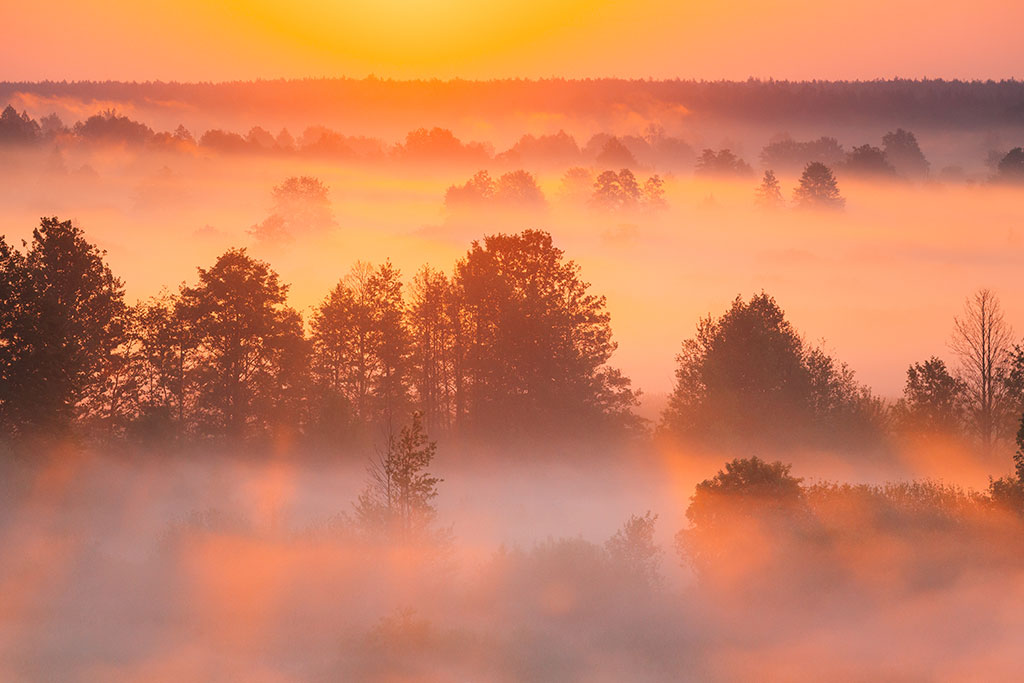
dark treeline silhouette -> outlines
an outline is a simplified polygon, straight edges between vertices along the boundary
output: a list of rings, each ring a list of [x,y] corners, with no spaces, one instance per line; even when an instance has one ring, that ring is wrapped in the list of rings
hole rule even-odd
[[[105,263],[104,256],[73,223],[46,217],[22,251],[0,239],[0,418],[6,435],[194,442],[215,438],[270,440],[295,437],[318,443],[387,439],[415,412],[428,432],[444,437],[567,437],[575,435],[637,435],[645,426],[633,411],[639,396],[609,361],[615,347],[604,298],[591,293],[578,268],[542,231],[490,235],[475,243],[449,274],[424,265],[407,283],[394,265],[357,263],[314,309],[306,322],[288,303],[288,288],[270,266],[240,249],[230,249],[178,289],[130,306],[125,302],[123,285]],[[909,366],[903,398],[889,405],[856,380],[854,372],[819,346],[806,344],[768,293],[738,299],[720,316],[703,318],[677,358],[676,383],[658,427],[659,436],[725,447],[813,445],[884,452],[895,438],[937,435],[979,445],[987,455],[1015,436],[1024,410],[1024,356],[992,291],[979,290],[953,322],[954,368],[935,356]],[[309,178],[294,184],[319,189]]]
[[[819,348],[805,344],[774,299],[763,292],[745,301],[738,297],[727,312],[718,318],[706,317],[698,323],[696,336],[686,341],[677,359],[676,382],[659,429],[664,433],[721,444],[765,441],[778,444],[879,439],[885,432],[885,407],[867,388],[857,383],[851,370]]]
[[[581,433],[625,434],[638,430],[642,422],[631,413],[637,399],[626,378],[607,364],[615,347],[604,298],[591,293],[576,264],[566,259],[544,231],[492,235],[474,244],[450,276],[425,266],[407,288],[392,264],[357,264],[314,310],[307,336],[301,315],[287,304],[288,287],[269,266],[237,248],[225,252],[208,268],[199,268],[197,281],[134,306],[125,304],[122,284],[108,269],[102,255],[71,222],[46,218],[22,253],[0,239],[0,285],[5,303],[0,320],[0,417],[7,435],[60,437],[78,434],[176,441],[220,437],[247,439],[287,435],[336,440],[393,434],[412,412],[419,412],[431,433],[469,435],[553,435]]]
[[[994,81],[927,80],[819,81],[808,82],[775,80],[719,81],[590,79],[512,79],[487,81],[387,80],[371,77],[364,79],[317,79],[241,81],[220,83],[134,82],[0,82],[0,102],[23,92],[37,96],[130,102],[141,107],[156,101],[183,101],[215,114],[240,108],[274,116],[306,111],[324,120],[340,112],[415,111],[431,117],[459,114],[498,120],[512,112],[540,111],[590,117],[614,111],[633,111],[655,119],[669,110],[696,119],[724,119],[769,122],[852,122],[903,121],[915,124],[974,128],[1019,123],[1024,99],[1024,82],[1012,80]]]
[[[541,167],[593,163],[601,166],[690,169],[694,156],[692,148],[682,140],[666,135],[664,129],[651,124],[643,136],[614,137],[605,133],[594,134],[582,149],[565,130],[552,135],[524,135],[509,149],[496,154],[489,143],[462,141],[449,129],[439,127],[411,130],[400,143],[389,144],[380,139],[346,135],[321,125],[310,126],[296,139],[286,128],[274,134],[260,126],[252,127],[246,135],[216,128],[197,136],[180,124],[173,132],[158,132],[109,108],[69,127],[54,113],[38,121],[8,105],[0,115],[0,144],[16,145],[67,144],[72,142],[143,147],[150,151],[183,152],[203,151],[229,155],[249,154],[319,158],[346,161],[379,161],[389,159],[405,163],[440,163],[476,164],[491,161],[507,166],[526,163]]]
[[[521,164],[536,168],[573,167],[583,163],[597,168],[656,169],[672,172],[693,170],[697,177],[740,178],[753,174],[752,166],[728,149],[704,149],[699,156],[684,140],[667,135],[661,125],[650,122],[642,135],[614,136],[603,132],[595,133],[583,147],[563,129],[552,135],[524,135],[509,149],[496,153],[490,143],[464,142],[446,127],[420,128],[408,132],[403,140],[392,144],[376,138],[346,135],[322,125],[309,126],[297,139],[285,128],[275,135],[258,125],[244,135],[216,128],[197,136],[180,124],[174,131],[159,132],[110,108],[68,127],[54,112],[37,121],[8,104],[0,114],[0,145],[56,149],[55,155],[73,145],[120,145],[153,151],[184,154],[265,155],[365,163],[389,160],[406,164],[446,163],[469,166],[491,162],[509,169]],[[879,180],[928,178],[930,165],[912,132],[898,127],[883,135],[881,148],[867,143],[845,150],[836,138],[824,136],[816,140],[796,141],[787,134],[776,135],[762,149],[759,160],[762,169],[789,172],[817,162],[848,176]],[[986,162],[992,169],[992,181],[1019,182],[1024,178],[1024,156],[1017,147],[1005,152],[992,149]]]

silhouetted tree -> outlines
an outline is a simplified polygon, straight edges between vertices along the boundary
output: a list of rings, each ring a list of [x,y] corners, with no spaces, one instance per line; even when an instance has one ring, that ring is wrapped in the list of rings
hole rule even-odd
[[[897,173],[906,177],[922,177],[928,174],[930,165],[920,148],[914,134],[899,127],[896,131],[889,132],[882,138],[885,156],[888,162],[894,166]]]
[[[539,207],[545,204],[544,195],[532,174],[524,170],[517,170],[503,174],[499,179],[495,187],[494,196],[495,201],[509,206],[528,207]]]
[[[315,311],[312,319],[313,375],[332,409],[321,418],[329,423],[343,416],[337,411],[346,410],[361,425],[388,428],[407,406],[409,342],[399,273],[388,261],[375,270],[367,264],[357,263],[347,277],[340,282]]]
[[[181,288],[179,312],[188,327],[197,357],[195,370],[196,382],[202,389],[197,401],[195,417],[201,432],[236,437],[259,436],[275,429],[293,428],[299,422],[302,396],[304,392],[306,352],[301,319],[297,312],[286,305],[287,285],[280,283],[278,275],[266,263],[251,258],[244,249],[232,249],[220,256],[211,268],[198,268],[199,280],[195,286]]]
[[[1024,181],[1024,148],[1018,147],[1012,149],[998,161],[997,170],[997,178],[1001,180],[1013,182],[1019,182]]]
[[[43,218],[22,255],[0,240],[0,293],[5,295],[0,318],[0,407],[7,430],[18,433],[45,432],[56,437],[68,433],[87,403],[96,399],[107,379],[111,359],[125,340],[126,307],[123,300],[123,286],[104,261],[105,253],[86,240],[81,228],[55,218]]]
[[[550,234],[529,230],[516,235],[499,234],[485,237],[483,243],[475,242],[466,257],[457,264],[454,281],[459,304],[459,417],[473,427],[506,430],[576,429],[631,424],[636,421],[629,409],[637,402],[626,378],[606,365],[614,349],[604,298],[588,293],[589,285],[580,279],[578,265],[564,259],[563,252],[553,246]]]
[[[638,204],[641,198],[641,190],[634,175],[629,169],[623,168],[617,173],[613,171],[604,171],[597,178],[594,184],[594,191],[590,202],[595,206],[607,210],[617,210],[633,208]]]
[[[892,177],[896,175],[896,169],[890,164],[882,150],[869,144],[865,144],[854,148],[849,152],[842,168],[850,174],[867,177]]]
[[[964,384],[950,374],[943,360],[933,356],[922,363],[914,363],[908,369],[903,398],[898,407],[901,420],[910,427],[935,432],[953,433],[959,430],[963,418]]]
[[[745,161],[737,156],[730,149],[723,149],[716,152],[711,149],[705,149],[698,158],[695,167],[695,175],[709,177],[740,177],[752,175],[753,170]]]
[[[90,117],[86,121],[76,123],[73,129],[75,134],[83,140],[108,143],[125,143],[138,145],[148,142],[154,135],[153,130],[144,124],[132,120],[125,116],[118,115],[116,111],[111,109]]]
[[[676,383],[660,422],[662,431],[680,436],[723,439],[796,441],[812,436],[834,438],[839,434],[868,438],[877,430],[874,399],[854,381],[853,372],[818,349],[808,349],[773,298],[762,292],[746,302],[737,296],[729,310],[717,320],[709,316],[698,321],[696,336],[684,342],[681,353],[677,356]]]
[[[0,144],[29,144],[38,141],[41,136],[40,126],[24,112],[20,114],[9,104],[0,115]]]
[[[984,448],[988,451],[998,436],[997,428],[1004,405],[1005,388],[1000,378],[1008,357],[1012,332],[1004,316],[998,297],[989,289],[981,289],[965,301],[962,315],[954,318],[954,331],[950,346],[960,360],[959,377],[966,387],[967,406],[972,427],[981,440]]]
[[[400,158],[411,161],[448,162],[482,161],[488,159],[490,155],[486,147],[479,143],[463,143],[448,129],[436,127],[431,129],[422,128],[409,132],[404,143],[396,147],[394,153]]]
[[[677,548],[684,561],[689,561],[702,573],[715,570],[718,561],[732,559],[731,554],[737,552],[746,553],[748,561],[752,560],[751,553],[765,553],[764,549],[750,545],[757,540],[763,541],[767,533],[776,525],[791,526],[802,517],[806,509],[801,479],[791,476],[791,466],[778,462],[768,463],[756,457],[732,460],[712,478],[698,483],[685,514],[691,527],[681,530],[676,537]],[[769,547],[766,554],[772,554]]]
[[[664,181],[660,176],[655,174],[647,178],[643,185],[642,194],[643,205],[649,209],[664,209],[667,205],[665,198]]]
[[[773,139],[760,153],[761,166],[786,170],[796,170],[804,168],[809,162],[819,162],[830,166],[841,163],[846,156],[842,146],[834,137],[822,137],[817,140],[803,142],[795,141],[788,135],[781,135]]]
[[[263,222],[252,227],[249,232],[262,242],[278,242],[287,241],[298,235],[318,232],[329,229],[337,225],[331,207],[328,187],[316,178],[308,176],[292,176],[273,188],[271,214]]]
[[[415,412],[410,425],[402,427],[398,438],[390,437],[385,451],[370,464],[370,481],[355,504],[356,520],[364,530],[378,538],[408,540],[423,539],[437,515],[432,500],[437,496],[437,486],[443,480],[429,473],[428,469],[436,453],[436,443],[429,440],[423,426],[421,413]]]
[[[594,189],[594,179],[592,173],[587,169],[580,167],[572,167],[567,170],[563,176],[560,190],[561,196],[570,201],[582,202],[589,199]]]
[[[480,208],[493,199],[497,190],[497,185],[486,170],[480,170],[462,186],[451,185],[446,192],[445,199],[445,205],[447,209],[452,210],[463,208]]]
[[[812,162],[806,166],[801,176],[798,187],[794,190],[794,201],[798,207],[814,209],[842,209],[845,205],[845,199],[841,196],[832,170],[820,162]]]
[[[642,516],[632,515],[625,523],[605,544],[605,548],[613,567],[623,574],[626,581],[644,588],[652,588],[658,586],[662,580],[660,572],[661,551],[654,539],[655,529],[658,516],[648,511]]]
[[[542,135],[538,137],[528,134],[524,135],[508,150],[496,156],[496,160],[506,161],[518,164],[522,163],[531,164],[565,164],[578,162],[581,152],[574,138],[561,129],[556,135]]]
[[[758,206],[765,208],[777,208],[783,205],[784,201],[781,190],[780,184],[773,171],[769,169],[765,171],[761,184],[755,190],[755,200]]]
[[[456,378],[458,369],[456,362],[459,316],[452,286],[448,278],[442,273],[425,266],[415,276],[411,285],[408,305],[411,340],[411,371],[417,406],[422,415],[427,429],[435,432],[450,430],[455,411]]]
[[[616,137],[610,137],[604,143],[600,151],[595,158],[595,162],[600,166],[609,167],[631,168],[637,165],[636,159],[629,149]]]

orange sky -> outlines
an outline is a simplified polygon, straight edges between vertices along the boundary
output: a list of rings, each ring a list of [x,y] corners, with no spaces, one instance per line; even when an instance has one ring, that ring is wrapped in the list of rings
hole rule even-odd
[[[1024,17],[1024,3],[999,0],[940,2],[917,0],[861,0],[857,2],[732,0],[634,0],[630,2],[523,0],[375,0],[363,2],[312,0],[228,0],[217,4],[202,0],[99,0],[92,2],[54,0],[42,3],[17,3],[4,9],[0,45],[0,78],[5,80],[78,79],[171,80],[215,80],[309,76],[462,77],[622,76],[626,77],[856,79],[884,77],[1007,78],[1024,76],[1024,47],[1018,33]]]

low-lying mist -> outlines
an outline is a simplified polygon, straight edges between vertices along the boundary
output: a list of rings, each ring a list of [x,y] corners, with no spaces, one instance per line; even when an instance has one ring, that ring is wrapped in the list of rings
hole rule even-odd
[[[596,444],[578,443],[574,453],[499,454],[500,460],[442,447],[430,471],[441,478],[431,532],[413,536],[367,535],[353,513],[373,451],[303,457],[290,454],[95,452],[70,447],[3,464],[0,583],[0,676],[8,680],[546,680],[785,679],[1011,680],[1019,666],[1023,519],[1007,508],[949,482],[851,486],[822,483],[840,473],[849,481],[881,481],[894,473],[868,464],[829,468],[825,454],[791,473],[804,482],[789,484],[784,476],[759,485],[718,477],[728,488],[693,488],[721,468],[722,455],[649,450],[610,453]]]

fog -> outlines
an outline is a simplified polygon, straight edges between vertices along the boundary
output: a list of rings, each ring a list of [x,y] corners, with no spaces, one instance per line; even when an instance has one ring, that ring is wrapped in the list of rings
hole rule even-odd
[[[281,453],[253,458],[222,452],[106,455],[70,449],[4,465],[0,589],[2,676],[9,680],[460,680],[658,680],[681,677],[729,680],[765,675],[791,680],[886,678],[963,680],[1012,678],[1019,664],[1017,645],[1022,634],[1020,520],[1015,515],[948,503],[895,514],[878,500],[836,499],[827,515],[826,542],[770,527],[715,537],[724,554],[704,580],[675,552],[672,537],[687,525],[682,513],[695,483],[718,469],[711,454],[604,453],[592,446],[586,468],[577,459],[511,465],[521,454],[505,453],[506,465],[444,450],[433,468],[441,477],[437,525],[449,530],[450,542],[385,543],[356,536],[342,521],[366,476],[359,452],[312,460]],[[658,513],[655,541],[661,548],[658,582],[649,586],[601,555],[601,546],[630,514]],[[810,473],[828,474],[821,458]],[[844,472],[869,479],[871,471]]]
[[[901,391],[904,367],[923,356],[945,354],[953,315],[966,295],[984,285],[999,293],[1010,321],[1024,318],[1024,304],[1014,287],[1023,256],[1018,189],[1011,187],[956,183],[865,183],[837,175],[848,208],[841,214],[824,216],[788,210],[764,213],[752,203],[758,176],[739,181],[703,181],[684,174],[667,174],[665,212],[605,214],[560,198],[562,170],[535,173],[548,201],[540,212],[527,209],[454,216],[444,208],[445,190],[489,166],[496,177],[502,166],[489,162],[454,169],[445,165],[348,165],[249,157],[153,158],[139,153],[103,150],[62,159],[67,174],[46,171],[51,158],[14,159],[4,167],[0,198],[0,224],[9,238],[26,238],[42,214],[74,218],[107,253],[113,270],[125,281],[129,299],[144,298],[193,278],[197,266],[206,266],[229,246],[245,246],[272,265],[290,285],[290,302],[302,311],[319,302],[356,261],[393,262],[408,279],[426,262],[447,272],[475,238],[537,226],[551,232],[568,257],[578,262],[595,292],[606,295],[619,348],[613,361],[653,399],[671,389],[673,357],[700,317],[724,309],[735,296],[769,291],[810,339],[822,340],[879,393],[892,397]],[[272,188],[294,175],[312,175],[328,185],[337,227],[284,245],[259,245],[247,231],[270,214]],[[779,176],[787,198],[797,177]]]
[[[1013,444],[1004,436],[988,453],[970,438],[941,434],[899,435],[876,447],[695,444],[645,432],[621,439],[507,440],[440,435],[430,472],[440,478],[429,533],[399,538],[367,534],[355,512],[384,439],[311,444],[281,436],[255,445],[213,440],[173,444],[71,439],[0,451],[0,676],[5,680],[495,681],[826,680],[1011,680],[1019,675],[1024,627],[1024,520],[989,484],[1012,469]],[[663,177],[665,206],[606,211],[566,192],[562,178],[571,164],[520,162],[498,156],[467,160],[335,159],[61,142],[0,151],[0,234],[20,245],[46,215],[71,219],[101,248],[132,302],[177,289],[231,247],[244,247],[279,273],[307,327],[313,310],[356,262],[394,263],[406,284],[425,263],[449,273],[476,239],[533,228],[545,229],[607,305],[617,347],[611,360],[643,393],[637,412],[655,425],[674,386],[675,357],[703,316],[722,314],[736,297],[769,292],[810,345],[819,343],[886,402],[901,397],[910,364],[934,355],[955,361],[949,343],[964,298],[984,286],[998,293],[1007,321],[1024,330],[1024,241],[1020,187],[991,182],[984,154],[1017,145],[1014,127],[925,128],[919,138],[934,172],[923,180],[869,180],[836,170],[846,210],[831,212],[757,206],[758,151],[778,132],[802,139],[835,134],[843,145],[878,144],[889,121],[836,124],[689,119],[681,114],[669,130],[693,147],[732,148],[756,169],[747,177],[713,179],[679,168],[633,165],[638,180]],[[553,117],[534,111],[489,121],[436,120],[500,153],[524,134],[572,133],[581,147],[594,132],[642,136],[652,111]],[[16,103],[38,117],[57,109],[66,120],[115,105],[156,127],[308,125],[281,113],[262,121],[243,108],[226,116],[191,106],[23,96]],[[729,460],[752,457],[792,464],[800,504],[776,509],[772,496],[722,497],[707,527],[686,515],[702,488]],[[258,240],[251,230],[274,212],[273,188],[302,175],[327,185],[332,223],[278,241]],[[518,168],[533,173],[546,200],[541,205],[446,206],[446,191],[484,168],[495,178]],[[408,111],[375,125],[340,115],[332,123],[367,124],[347,134],[382,136],[386,149],[403,140]],[[623,554],[611,539],[648,511],[657,517],[649,545],[632,540]],[[778,173],[787,205],[800,173]],[[608,167],[585,160],[594,177]]]

